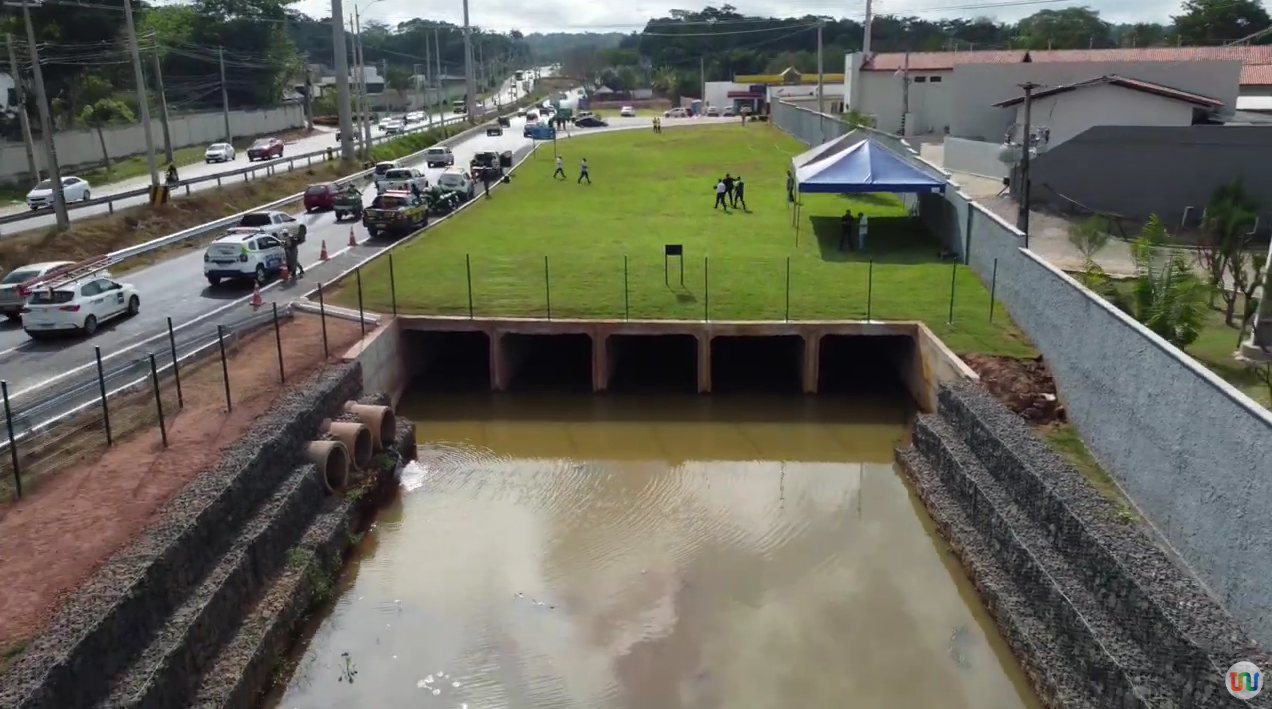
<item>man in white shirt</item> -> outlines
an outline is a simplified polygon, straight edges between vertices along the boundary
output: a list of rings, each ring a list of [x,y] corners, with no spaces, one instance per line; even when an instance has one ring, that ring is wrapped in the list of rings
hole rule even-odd
[[[556,168],[552,178],[557,179],[566,179],[566,175],[563,168],[563,156],[557,155],[555,163]]]
[[[581,159],[581,173],[576,183],[582,183],[585,179],[589,185],[591,183],[588,165],[586,158]]]
[[[728,207],[726,200],[727,188],[724,180],[720,179],[716,186],[716,197],[714,209],[723,208],[727,213]]]

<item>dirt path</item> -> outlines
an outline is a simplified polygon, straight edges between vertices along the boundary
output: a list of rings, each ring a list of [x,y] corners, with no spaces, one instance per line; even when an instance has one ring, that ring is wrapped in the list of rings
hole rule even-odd
[[[44,625],[65,598],[109,556],[129,543],[146,525],[157,510],[199,472],[218,461],[220,450],[238,437],[280,394],[277,353],[273,332],[264,329],[239,345],[229,359],[233,414],[225,413],[224,383],[218,358],[205,359],[182,374],[185,408],[168,419],[169,448],[163,449],[157,427],[118,442],[96,459],[46,477],[34,491],[19,502],[0,504],[0,570],[8,581],[0,587],[0,649],[13,650]],[[297,381],[324,363],[319,316],[299,314],[283,326],[283,354],[288,381]],[[361,336],[357,323],[329,318],[326,322],[331,353],[338,358]]]

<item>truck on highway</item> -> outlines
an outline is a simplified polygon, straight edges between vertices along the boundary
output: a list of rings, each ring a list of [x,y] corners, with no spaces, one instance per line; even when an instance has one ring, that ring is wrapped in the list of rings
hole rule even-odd
[[[413,191],[412,187],[416,187],[418,191],[422,191],[429,186],[429,181],[422,171],[417,168],[400,167],[387,170],[383,175],[375,180],[377,191],[381,193],[392,191]]]

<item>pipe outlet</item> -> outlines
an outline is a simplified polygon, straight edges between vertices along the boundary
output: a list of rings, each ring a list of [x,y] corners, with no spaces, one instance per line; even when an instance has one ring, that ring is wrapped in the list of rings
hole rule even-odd
[[[373,437],[369,428],[361,423],[334,421],[328,419],[323,421],[321,431],[337,438],[345,447],[350,456],[353,470],[364,470],[370,465],[373,449]]]
[[[339,441],[312,441],[307,443],[304,452],[305,459],[317,466],[327,491],[333,493],[343,490],[348,480],[349,456],[345,445]]]
[[[396,435],[396,418],[394,412],[390,407],[374,405],[363,405],[350,401],[345,404],[345,411],[356,416],[372,433],[374,451],[378,452],[394,442]]]

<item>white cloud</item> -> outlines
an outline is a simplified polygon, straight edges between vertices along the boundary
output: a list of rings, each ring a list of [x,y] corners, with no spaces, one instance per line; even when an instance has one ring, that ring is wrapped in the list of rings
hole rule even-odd
[[[471,24],[500,31],[519,29],[524,32],[579,31],[638,31],[651,17],[666,16],[672,8],[697,9],[703,5],[690,2],[620,2],[613,5],[582,0],[471,0],[469,8]],[[1014,21],[1039,10],[1094,5],[1109,22],[1168,21],[1170,15],[1178,11],[1178,3],[1159,0],[1112,0],[1099,3],[1061,2],[978,9],[969,6],[998,4],[1007,0],[875,0],[875,12],[901,15],[914,14],[929,19],[986,15],[1005,22]],[[360,6],[363,18],[380,20],[391,25],[419,17],[463,24],[461,2],[451,2],[422,12],[416,0],[345,0],[343,10],[346,15]],[[850,5],[824,0],[805,0],[791,4],[772,1],[737,0],[731,3],[746,15],[780,17],[809,14],[823,14],[860,20],[864,15],[864,0]],[[331,13],[330,0],[301,0],[294,7],[312,17],[328,17]],[[941,10],[942,6],[962,9]]]

